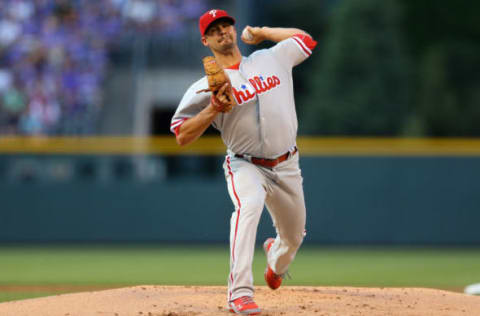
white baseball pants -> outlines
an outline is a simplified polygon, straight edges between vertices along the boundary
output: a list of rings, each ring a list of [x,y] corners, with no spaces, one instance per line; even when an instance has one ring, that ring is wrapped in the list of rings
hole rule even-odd
[[[297,153],[272,169],[262,167],[230,154],[225,158],[224,169],[229,193],[235,208],[231,218],[230,241],[230,273],[228,277],[228,300],[230,301],[242,296],[253,296],[254,289],[253,284],[252,263],[254,255],[257,227],[265,204],[270,214],[277,233],[276,239],[268,254],[268,263],[276,274],[282,274],[286,272],[303,240],[305,229],[306,213],[303,190],[303,180],[299,166],[299,153]]]

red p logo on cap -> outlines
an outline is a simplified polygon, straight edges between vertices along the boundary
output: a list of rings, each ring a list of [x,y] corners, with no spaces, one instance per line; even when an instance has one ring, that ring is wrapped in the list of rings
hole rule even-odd
[[[202,36],[206,33],[205,32],[212,23],[220,19],[225,19],[230,20],[231,24],[235,24],[235,19],[229,15],[226,11],[218,9],[213,9],[204,13],[199,19],[199,29]]]

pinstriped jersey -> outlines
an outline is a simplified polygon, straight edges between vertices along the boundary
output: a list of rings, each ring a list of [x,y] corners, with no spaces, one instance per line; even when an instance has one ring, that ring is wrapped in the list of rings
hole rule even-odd
[[[308,58],[317,43],[307,35],[296,35],[278,43],[271,48],[258,50],[247,57],[243,57],[239,65],[224,70],[231,80],[233,94],[237,104],[230,113],[218,113],[212,124],[215,128],[219,130],[224,143],[231,152],[272,159],[282,155],[295,145],[298,125],[294,97],[292,73],[292,68]],[[209,87],[206,76],[191,85],[184,95],[171,121],[171,131],[177,134],[179,128],[184,121],[194,116],[210,104],[211,93],[199,93],[195,92]]]

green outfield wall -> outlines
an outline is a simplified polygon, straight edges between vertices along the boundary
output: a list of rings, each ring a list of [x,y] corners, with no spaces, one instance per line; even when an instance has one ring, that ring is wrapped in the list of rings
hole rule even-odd
[[[228,196],[221,165],[224,158],[220,155],[200,156],[152,155],[148,156],[48,154],[0,154],[0,242],[92,242],[137,242],[141,241],[166,242],[228,242],[229,221],[233,208]],[[350,153],[346,155],[303,155],[301,159],[307,208],[307,243],[330,244],[480,244],[480,157],[475,155],[371,155]],[[274,233],[271,221],[265,212],[256,238],[260,241]]]

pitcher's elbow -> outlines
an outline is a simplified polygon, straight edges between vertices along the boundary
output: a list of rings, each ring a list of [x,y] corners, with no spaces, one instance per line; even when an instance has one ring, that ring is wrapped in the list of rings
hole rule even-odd
[[[176,141],[179,146],[183,146],[186,145],[186,141],[185,141],[184,137],[180,136],[182,135],[177,135],[176,137]]]
[[[191,141],[182,134],[181,133],[176,136],[176,141],[179,146],[183,146],[188,145]]]

